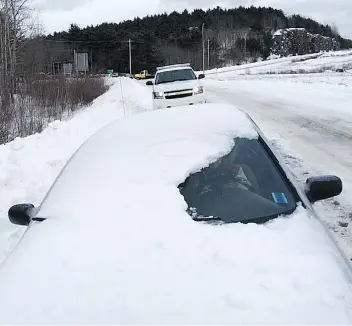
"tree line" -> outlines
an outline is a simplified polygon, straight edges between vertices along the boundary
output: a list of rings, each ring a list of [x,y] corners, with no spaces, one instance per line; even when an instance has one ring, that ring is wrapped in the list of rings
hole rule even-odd
[[[215,8],[206,11],[199,9],[190,12],[185,10],[181,13],[175,12],[137,18],[119,23],[107,23],[81,28],[72,23],[68,31],[54,33],[45,37],[45,42],[52,42],[51,47],[57,47],[56,60],[68,60],[67,53],[72,53],[73,49],[77,51],[88,52],[92,61],[92,68],[94,72],[104,72],[109,68],[121,72],[129,72],[129,44],[127,40],[131,40],[133,71],[134,73],[144,69],[154,70],[156,66],[163,64],[170,64],[188,61],[197,69],[202,69],[202,39],[204,40],[206,63],[206,68],[216,67],[248,61],[249,62],[267,58],[271,53],[274,42],[273,34],[279,29],[296,28],[304,28],[309,34],[318,34],[335,40],[339,48],[352,48],[352,41],[341,37],[335,26],[325,25],[299,15],[287,16],[282,11],[268,7],[252,7],[247,8],[241,7],[230,9]],[[202,38],[202,26],[205,32]]]

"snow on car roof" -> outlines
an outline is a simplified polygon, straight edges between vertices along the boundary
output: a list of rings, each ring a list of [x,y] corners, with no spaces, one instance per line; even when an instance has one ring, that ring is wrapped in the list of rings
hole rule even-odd
[[[96,190],[111,187],[111,192],[107,194],[114,202],[116,191],[131,188],[135,192],[146,187],[157,186],[179,185],[190,174],[199,170],[231,150],[234,137],[256,138],[258,136],[252,124],[246,115],[231,105],[217,104],[208,105],[186,106],[168,110],[162,110],[141,114],[114,122],[99,132],[84,144],[62,175],[54,189],[55,193],[60,193],[59,199],[54,194],[49,197],[42,211],[44,215],[53,213],[45,211],[50,207],[50,212],[54,206],[50,198],[54,198],[55,214],[66,207],[70,210],[70,205],[66,205],[66,199],[75,198],[76,202],[93,200],[97,202]],[[79,184],[86,184],[83,198],[75,191]],[[65,210],[64,215],[70,213]],[[127,197],[122,199],[131,200]]]
[[[170,71],[181,70],[192,70],[194,69],[190,66],[184,66],[181,65],[177,66],[171,66],[163,68],[164,69],[157,70],[157,74]]]
[[[294,323],[298,324],[327,323],[350,323],[352,300],[347,275],[338,263],[340,258],[320,223],[300,207],[291,218],[279,218],[265,225],[241,224],[215,226],[194,222],[186,212],[186,204],[176,186],[190,174],[207,165],[231,149],[234,137],[258,137],[245,115],[231,106],[215,104],[190,107],[183,107],[145,113],[117,121],[102,130],[85,143],[66,168],[49,195],[38,215],[49,217],[44,223],[32,225],[19,245],[0,270],[0,323],[52,323],[89,324],[118,323],[176,323]]]
[[[185,63],[183,64],[179,64],[169,65],[165,66],[157,67],[157,71],[160,71],[165,69],[181,67],[191,67],[190,63]]]

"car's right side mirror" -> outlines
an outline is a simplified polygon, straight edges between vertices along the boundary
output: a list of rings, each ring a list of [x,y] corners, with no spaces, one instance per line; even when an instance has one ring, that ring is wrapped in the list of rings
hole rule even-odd
[[[340,195],[342,191],[343,187],[341,179],[339,177],[332,175],[327,175],[325,176],[318,176],[312,177],[307,179],[305,186],[305,192],[307,196],[311,203],[314,203],[318,201],[334,197]]]
[[[147,81],[146,84],[148,86],[152,86],[153,84],[153,82],[151,81]]]
[[[204,79],[205,77],[205,75],[204,74],[200,74],[198,77],[198,79]]]

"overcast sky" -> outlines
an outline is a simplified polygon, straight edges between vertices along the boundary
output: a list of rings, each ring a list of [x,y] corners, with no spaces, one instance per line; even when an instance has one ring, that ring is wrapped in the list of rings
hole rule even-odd
[[[47,33],[58,31],[67,30],[71,23],[75,23],[82,27],[89,25],[95,25],[104,22],[118,22],[123,20],[132,19],[135,17],[164,12],[179,11],[186,9],[191,10],[197,8],[201,8],[206,9],[218,6],[226,8],[232,8],[240,5],[245,6],[271,6],[275,8],[281,9],[287,14],[291,14],[295,13],[310,17],[324,24],[336,24],[342,36],[352,38],[352,0],[218,0],[112,0],[34,0],[36,6],[40,11],[40,19]]]

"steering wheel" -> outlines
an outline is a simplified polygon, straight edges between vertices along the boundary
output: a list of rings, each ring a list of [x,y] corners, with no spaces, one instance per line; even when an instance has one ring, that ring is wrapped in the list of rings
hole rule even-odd
[[[221,173],[214,171],[214,173],[209,173],[209,171],[206,173],[206,177],[200,186],[204,186],[203,187],[208,185],[214,188],[220,189],[229,184],[231,181],[240,184],[245,187],[250,191],[255,192],[255,187],[248,182],[244,179],[240,177],[235,175],[233,171],[230,169],[223,169],[222,168]]]

